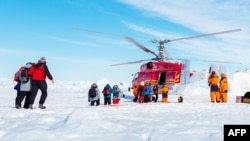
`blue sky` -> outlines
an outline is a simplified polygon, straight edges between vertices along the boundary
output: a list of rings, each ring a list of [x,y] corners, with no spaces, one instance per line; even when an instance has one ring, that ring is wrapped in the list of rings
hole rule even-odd
[[[131,74],[139,71],[140,64],[135,64],[110,67],[110,65],[120,63],[152,58],[155,56],[142,50],[126,40],[122,36],[127,36],[131,37],[151,50],[157,53],[157,45],[148,41],[154,39],[162,40],[167,39],[172,39],[201,34],[217,32],[239,28],[243,31],[189,40],[183,40],[169,43],[165,45],[171,57],[191,60],[191,69],[207,69],[211,64],[211,62],[204,62],[201,60],[211,60],[231,62],[241,62],[241,64],[225,64],[229,73],[239,70],[244,70],[249,68],[250,63],[249,58],[250,32],[249,28],[250,18],[250,2],[246,0],[237,1],[233,0],[210,0],[206,1],[194,0],[189,1],[183,0],[174,1],[170,0],[129,0],[21,0],[0,0],[0,66],[0,77],[8,78],[12,78],[14,73],[19,67],[29,61],[36,62],[42,56],[46,57],[49,69],[56,80],[87,80],[96,81],[103,78],[107,78],[111,81],[124,81],[129,82],[132,78]],[[107,33],[123,35],[121,36],[114,36],[102,34],[97,34],[72,30],[78,28]]]

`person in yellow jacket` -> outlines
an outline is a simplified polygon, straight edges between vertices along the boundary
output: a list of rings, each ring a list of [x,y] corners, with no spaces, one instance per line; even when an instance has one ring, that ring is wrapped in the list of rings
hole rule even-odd
[[[162,103],[168,103],[168,93],[169,89],[166,83],[167,82],[165,82],[162,87],[161,89],[162,95]]]
[[[219,80],[219,78],[218,74],[214,71],[213,70],[210,76],[209,75],[208,81],[210,88],[210,98],[212,103],[214,103],[216,99],[216,102],[220,102],[221,100],[221,96],[219,90],[218,84]]]
[[[228,85],[227,78],[226,74],[221,74],[220,85],[220,94],[221,92],[222,101],[223,103],[227,103],[227,99]]]
[[[140,84],[136,84],[134,88],[133,89],[134,98],[133,99],[134,102],[137,102],[139,93]]]

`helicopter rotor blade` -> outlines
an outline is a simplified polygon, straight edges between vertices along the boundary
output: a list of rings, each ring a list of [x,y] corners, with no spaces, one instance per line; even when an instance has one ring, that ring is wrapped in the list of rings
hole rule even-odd
[[[220,61],[206,60],[200,60],[206,62],[211,62],[222,63],[235,64],[242,64],[239,62],[230,62],[224,61]]]
[[[129,37],[125,37],[125,39],[134,44],[138,47],[140,48],[146,52],[150,53],[157,57],[158,59],[159,56],[154,52],[142,45],[133,39],[134,38]]]
[[[241,31],[241,29],[236,29],[232,30],[224,31],[212,33],[204,34],[193,36],[188,37],[178,38],[170,40],[165,40],[168,42],[170,42],[182,40],[186,40],[198,38],[203,37],[215,35],[228,33],[233,32]]]
[[[135,61],[131,62],[122,63],[110,65],[111,66],[115,66],[124,65],[131,64],[140,63],[146,61],[153,60],[157,60],[154,58],[150,59],[148,59]]]

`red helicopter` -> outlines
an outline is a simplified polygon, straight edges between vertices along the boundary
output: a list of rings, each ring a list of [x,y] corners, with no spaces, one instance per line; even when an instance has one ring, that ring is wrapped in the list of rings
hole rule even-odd
[[[132,81],[132,90],[136,86],[142,82],[147,82],[153,85],[156,84],[161,85],[166,82],[170,89],[174,87],[177,84],[184,84],[188,83],[189,79],[192,75],[190,71],[190,60],[186,59],[176,59],[182,61],[173,61],[173,59],[169,57],[168,52],[166,57],[163,52],[166,52],[166,48],[165,48],[164,44],[175,41],[192,39],[209,36],[228,33],[232,32],[241,31],[241,29],[233,29],[235,30],[231,30],[219,32],[204,34],[199,35],[180,38],[178,38],[170,40],[151,40],[151,42],[159,44],[158,49],[159,54],[157,54],[139,43],[130,37],[125,37],[125,39],[132,43],[143,50],[144,51],[152,54],[156,57],[150,59],[142,60],[131,62],[116,64],[110,65],[113,66],[124,65],[128,64],[139,63],[147,61],[150,61],[146,63],[145,63],[140,66],[140,71],[134,74],[134,77]],[[224,63],[226,62],[221,62]]]
[[[140,60],[136,61],[117,64],[109,65],[111,66],[115,66],[131,64],[137,63],[146,62],[141,65],[140,68],[139,72],[133,74],[132,86],[128,88],[130,89],[128,90],[135,88],[135,85],[136,86],[142,82],[147,82],[151,84],[152,86],[155,84],[161,85],[166,82],[168,86],[169,86],[171,90],[177,84],[184,84],[188,83],[189,79],[192,75],[192,72],[190,72],[190,60],[186,59],[173,59],[169,56],[164,44],[175,41],[186,40],[209,36],[234,32],[241,31],[241,29],[236,29],[218,32],[186,37],[173,39],[169,40],[170,39],[162,40],[151,40],[152,43],[156,43],[159,44],[158,49],[158,54],[152,51],[130,37],[117,34],[113,34],[101,32],[97,32],[95,31],[76,28],[72,29],[75,30],[83,32],[89,32],[97,34],[103,34],[113,36],[120,36],[124,38],[128,41],[132,43],[144,51],[152,54],[156,57],[154,58],[144,60]],[[227,62],[221,62],[224,63],[229,63]]]

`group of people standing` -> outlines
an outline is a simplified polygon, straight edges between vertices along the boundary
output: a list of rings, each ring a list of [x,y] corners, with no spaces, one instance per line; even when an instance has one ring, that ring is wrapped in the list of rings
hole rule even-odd
[[[26,82],[22,81],[19,74],[18,82],[14,88],[17,92],[17,96],[15,100],[15,107],[18,109],[24,108],[29,109],[33,109],[33,105],[39,89],[41,92],[41,96],[39,102],[39,108],[44,109],[47,107],[44,104],[47,97],[47,88],[46,77],[54,84],[54,80],[49,70],[44,57],[41,57],[37,63],[28,62],[21,68],[27,70],[27,75],[28,77]],[[137,102],[139,99],[139,103],[148,103],[149,101],[158,102],[158,94],[161,93],[162,95],[162,103],[168,103],[168,94],[169,88],[166,82],[162,85],[154,84],[152,87],[150,82],[142,82],[135,86],[133,90],[134,97],[132,101]],[[210,98],[212,103],[216,102],[219,103],[219,102],[226,103],[227,101],[227,97],[228,87],[227,78],[226,74],[221,74],[220,79],[218,74],[214,71],[208,76],[208,83],[210,87]],[[110,84],[106,84],[102,90],[102,92],[104,99],[104,105],[111,105],[111,99],[113,100],[113,104],[118,104],[120,99],[120,93],[124,97],[125,95],[117,85],[110,86]],[[96,83],[93,83],[90,88],[88,94],[88,101],[92,107],[93,106],[96,105],[96,106],[100,105],[100,95],[101,93]],[[22,105],[22,101],[25,99],[23,106]],[[114,103],[114,101],[118,101],[118,103]]]
[[[212,103],[214,103],[216,101],[218,103],[222,102],[223,103],[227,103],[227,99],[228,85],[227,78],[226,74],[222,73],[219,79],[219,75],[214,71],[211,71],[213,72],[209,75],[208,80],[208,86],[210,86],[210,98]]]
[[[113,100],[113,104],[118,104],[120,99],[120,95],[122,95],[124,98],[125,96],[121,89],[115,84],[112,88],[110,84],[106,84],[102,90],[102,92],[104,99],[104,105],[111,105],[111,99]],[[90,88],[88,92],[88,102],[90,102],[90,106],[92,106],[96,105],[96,106],[100,105],[100,95],[101,93],[96,83],[93,83]],[[118,101],[118,103],[116,102],[114,101]]]
[[[136,85],[133,91],[134,96],[133,101],[136,102],[139,100],[139,103],[147,103],[151,101],[157,102],[158,100],[158,94],[161,93],[162,95],[162,102],[164,103],[168,103],[168,93],[169,89],[167,84],[166,83],[166,82],[161,86],[157,84],[156,84],[152,86],[151,87],[151,83],[147,82],[141,82],[140,84]]]
[[[19,79],[15,81],[17,81],[17,83],[14,89],[17,90],[17,96],[15,102],[15,106],[17,109],[21,109],[22,107],[27,109],[33,109],[33,105],[39,89],[41,92],[41,96],[39,102],[39,108],[44,109],[47,107],[45,106],[44,105],[45,101],[47,97],[47,87],[46,78],[48,77],[49,81],[50,79],[53,84],[54,82],[54,81],[53,77],[50,72],[46,64],[46,59],[43,57],[41,57],[38,61],[37,63],[28,62],[28,63],[24,66],[19,69],[26,70],[27,74],[27,80],[25,81],[24,82],[21,78],[21,74],[17,74]],[[22,102],[25,98],[24,105],[22,106]]]

